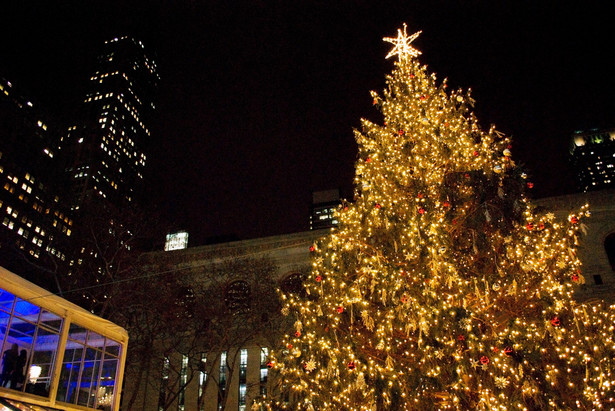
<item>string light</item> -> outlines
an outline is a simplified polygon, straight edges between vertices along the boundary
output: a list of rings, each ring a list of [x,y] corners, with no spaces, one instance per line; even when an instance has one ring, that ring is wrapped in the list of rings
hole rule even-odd
[[[443,409],[531,410],[614,407],[615,309],[600,302],[576,302],[573,291],[584,281],[576,251],[584,218],[590,216],[587,205],[561,222],[551,213],[540,213],[525,194],[532,186],[514,161],[511,141],[492,127],[483,131],[471,110],[474,103],[469,91],[450,91],[415,58],[421,54],[409,45],[421,32],[407,36],[405,24],[396,38],[384,38],[395,46],[388,56],[399,56],[382,94],[372,92],[372,98],[384,117],[381,125],[364,119],[355,135],[360,150],[356,165],[354,201],[341,206],[336,215],[340,226],[310,248],[313,257],[312,272],[305,284],[305,296],[285,295],[282,312],[294,319],[295,329],[284,337],[279,350],[272,350],[271,366],[279,372],[283,393],[290,392],[290,403],[273,396],[254,403],[254,409],[357,410],[390,409],[400,410]]]

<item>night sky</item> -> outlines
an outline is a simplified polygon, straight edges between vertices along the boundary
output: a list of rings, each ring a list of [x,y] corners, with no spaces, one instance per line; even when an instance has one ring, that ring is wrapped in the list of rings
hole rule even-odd
[[[457,1],[232,1],[17,1],[3,5],[0,28],[0,74],[29,92],[60,123],[69,121],[83,95],[98,47],[104,40],[127,34],[139,37],[156,60],[161,75],[158,116],[148,150],[148,176],[150,199],[177,227],[189,230],[192,245],[203,244],[208,238],[234,235],[242,239],[307,230],[311,191],[340,188],[345,198],[352,198],[353,167],[357,151],[352,131],[363,116],[380,122],[381,117],[373,107],[369,91],[384,89],[384,76],[390,72],[394,62],[383,59],[392,45],[382,42],[383,36],[393,36],[405,21],[409,32],[424,31],[414,43],[422,52],[421,61],[441,79],[448,78],[450,88],[472,88],[476,114],[484,128],[492,124],[513,139],[513,158],[527,167],[538,197],[571,191],[575,184],[567,168],[568,138],[574,130],[615,126],[614,13],[607,11],[607,2],[531,2]]]

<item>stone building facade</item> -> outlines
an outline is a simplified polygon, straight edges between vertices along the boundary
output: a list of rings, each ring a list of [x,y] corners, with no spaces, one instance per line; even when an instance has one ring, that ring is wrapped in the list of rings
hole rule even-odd
[[[536,204],[552,211],[558,219],[565,219],[569,214],[574,212],[587,203],[592,216],[583,221],[585,233],[580,240],[578,254],[583,264],[583,274],[586,282],[577,293],[577,297],[584,300],[595,298],[601,299],[615,304],[615,189],[604,190],[559,196],[536,200]]]
[[[581,239],[578,252],[583,264],[583,275],[586,280],[577,293],[578,298],[584,300],[598,298],[614,303],[615,297],[615,190],[605,190],[535,200],[536,205],[552,211],[560,221],[585,204],[589,204],[589,208],[592,214],[590,218],[583,221],[585,233]],[[214,261],[219,261],[240,256],[266,256],[272,259],[277,267],[278,283],[280,287],[292,286],[293,278],[299,274],[308,272],[310,268],[309,246],[317,239],[327,234],[328,230],[320,230],[191,248],[169,252],[172,262],[179,268],[202,265]],[[247,389],[245,400],[242,396],[238,375],[233,375],[227,385],[229,392],[225,410],[249,410],[251,398],[263,391],[263,373],[267,373],[262,355],[268,348],[257,344],[237,348],[238,352],[243,349],[247,356],[243,361]],[[200,411],[196,407],[200,383],[197,379],[186,387],[183,399],[169,409],[191,411]],[[158,394],[153,388],[149,393],[140,394],[138,410],[149,411],[158,409]],[[216,386],[207,388],[203,411],[212,411],[218,409]],[[131,390],[131,379],[127,376],[125,392]],[[241,367],[241,355],[236,355],[236,367]],[[160,374],[150,377],[161,380]],[[215,372],[220,372],[218,366],[214,366]],[[179,357],[174,361],[182,361]]]
[[[176,267],[180,273],[193,267],[202,267],[212,263],[220,263],[225,260],[246,257],[270,259],[276,268],[277,285],[282,289],[297,287],[301,276],[310,270],[310,247],[316,239],[326,234],[329,230],[315,230],[305,232],[211,245],[164,252],[165,262]],[[252,343],[226,352],[227,359],[235,363],[232,368],[241,371],[232,373],[226,383],[227,397],[225,410],[248,410],[252,399],[271,387],[268,381],[268,369],[266,365],[266,355],[269,348],[257,340]],[[202,374],[191,381],[169,410],[199,411],[214,411],[218,409],[218,387],[213,384],[204,384],[202,378],[212,378]],[[159,364],[148,377],[150,384],[141,387],[132,410],[147,411],[159,410],[159,388],[163,383],[163,365]],[[224,370],[219,354],[207,357],[207,363],[214,366],[209,369],[216,373],[215,378],[219,380]],[[135,389],[136,381],[128,368],[123,397],[125,402]],[[197,406],[200,392],[204,388],[205,399],[203,407],[199,410]],[[158,252],[143,256],[144,260],[155,259]],[[182,357],[168,359],[180,366]],[[253,294],[250,298],[259,298]],[[212,356],[215,363],[210,363]],[[219,298],[226,298],[220,294]]]

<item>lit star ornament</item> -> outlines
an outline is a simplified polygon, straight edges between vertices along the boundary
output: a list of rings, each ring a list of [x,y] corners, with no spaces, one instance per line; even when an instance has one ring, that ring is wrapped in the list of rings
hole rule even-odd
[[[403,27],[403,34],[401,29],[398,29],[398,34],[397,38],[387,37],[383,38],[383,41],[388,42],[394,44],[395,47],[390,51],[386,57],[387,59],[393,56],[397,55],[400,60],[404,60],[410,57],[417,57],[422,53],[410,45],[421,33],[421,31],[416,32],[410,36],[407,35],[407,26],[404,22]]]

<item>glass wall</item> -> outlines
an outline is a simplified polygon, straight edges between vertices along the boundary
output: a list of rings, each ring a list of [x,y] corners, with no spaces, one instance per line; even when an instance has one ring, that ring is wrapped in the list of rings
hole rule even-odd
[[[64,307],[57,303],[62,299],[56,296],[48,296],[21,298],[12,286],[12,292],[5,289],[3,277],[0,281],[0,346],[2,355],[0,369],[0,397],[16,400],[31,398],[43,400],[62,409],[72,409],[68,404],[101,410],[116,410],[114,396],[119,395],[116,384],[123,368],[122,356],[124,355],[127,336],[123,343],[116,338],[111,338],[93,330],[97,320],[103,325],[114,325],[74,306],[76,315],[71,315],[72,304],[65,302]],[[56,304],[59,315],[44,308]],[[78,325],[80,319],[86,326]]]
[[[41,396],[48,397],[51,378],[58,348],[60,331],[63,323],[62,318],[14,295],[6,290],[0,289],[0,337],[2,341],[2,362],[0,386]]]
[[[67,342],[65,347],[57,394],[57,400],[86,407],[103,409],[112,403],[120,350],[120,344],[116,341],[86,329],[76,324],[70,324]]]

